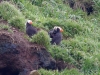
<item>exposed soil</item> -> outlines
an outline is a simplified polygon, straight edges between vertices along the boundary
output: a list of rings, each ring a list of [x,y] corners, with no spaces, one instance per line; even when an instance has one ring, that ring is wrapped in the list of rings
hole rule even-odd
[[[28,36],[25,33],[18,31],[18,29],[12,27],[11,30],[14,32],[12,33],[11,33],[6,30],[0,30],[0,75],[28,75],[30,71],[40,69],[38,68],[52,69],[52,70],[56,69],[61,70],[66,68],[71,69],[69,68],[74,68],[74,66],[68,63],[64,63],[63,61],[57,61],[51,57],[50,53],[43,47],[39,45],[31,43],[26,39],[25,40],[25,36]],[[6,23],[8,22],[4,20],[0,20],[0,23],[3,23],[9,25]]]
[[[0,19],[0,23],[8,24],[8,22],[6,20]]]
[[[23,38],[24,34],[23,36],[24,33],[14,32],[15,33],[10,33],[6,31],[2,30],[0,32],[0,71],[1,75],[17,75],[21,72],[23,72],[21,71],[25,72],[24,69],[26,69],[27,73],[26,75],[28,75],[29,72],[33,70],[36,70],[42,67],[48,69],[52,69],[54,68],[55,70],[54,64],[55,66],[55,61],[46,50],[45,48],[38,45],[29,43],[26,39]],[[54,63],[53,67],[52,68],[51,64]]]

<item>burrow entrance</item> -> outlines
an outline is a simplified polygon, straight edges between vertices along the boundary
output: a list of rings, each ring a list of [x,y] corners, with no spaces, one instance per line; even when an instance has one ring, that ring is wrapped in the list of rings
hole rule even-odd
[[[17,68],[9,66],[7,66],[5,67],[0,69],[0,75],[19,75],[20,71],[20,70],[17,69]]]

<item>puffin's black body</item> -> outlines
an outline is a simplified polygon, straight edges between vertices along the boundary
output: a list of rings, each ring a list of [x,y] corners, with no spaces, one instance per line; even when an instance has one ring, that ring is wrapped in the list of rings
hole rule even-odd
[[[53,39],[54,34],[53,33],[53,29],[48,32],[48,33],[51,39],[52,37]]]
[[[26,34],[30,37],[34,36],[33,35],[37,33],[37,29],[32,26],[32,25],[27,22],[26,25]]]
[[[59,45],[62,39],[62,33],[61,33],[59,28],[51,30],[50,29],[49,34],[50,38],[52,38],[51,43],[52,44],[54,44]]]

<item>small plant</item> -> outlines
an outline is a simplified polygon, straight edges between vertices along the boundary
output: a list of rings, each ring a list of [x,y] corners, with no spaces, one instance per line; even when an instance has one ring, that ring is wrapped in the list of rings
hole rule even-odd
[[[88,74],[91,75],[89,74],[98,75],[98,73],[100,69],[99,70],[100,65],[99,67],[99,63],[97,59],[98,58],[95,58],[91,56],[90,56],[83,61],[84,62],[82,66],[82,71],[83,69],[84,74]]]
[[[81,73],[76,69],[69,69],[71,70],[66,69],[60,72],[57,70],[54,71],[41,69],[39,71],[41,75],[83,75],[85,74]]]
[[[42,69],[39,70],[39,71],[41,75],[52,75],[53,73],[53,71],[49,70],[49,71]]]
[[[74,37],[75,35],[80,33],[81,31],[82,33],[82,29],[83,29],[81,25],[79,25],[76,21],[68,20],[64,23],[66,23],[64,26],[64,31],[68,33],[66,34],[70,37]],[[64,36],[66,36],[65,34]]]
[[[49,49],[50,45],[50,39],[48,33],[45,31],[42,30],[40,31],[36,34],[33,36],[31,41],[43,46],[48,49]]]
[[[80,73],[78,69],[72,68],[74,69],[67,70],[69,69],[66,69],[60,73],[63,75],[85,75],[82,73]]]
[[[3,1],[2,3],[1,1],[0,8],[0,13],[3,19],[7,20],[7,22],[8,20],[10,24],[15,27],[22,30],[22,32],[25,28],[24,23],[25,25],[25,19],[21,12],[12,4],[8,3],[10,2]]]
[[[31,0],[32,2],[32,4],[34,4],[38,6],[41,6],[42,5],[42,1],[44,0]]]
[[[6,25],[2,23],[0,25],[0,30],[6,30],[11,33],[13,33],[13,31],[9,28],[12,28],[8,25]]]
[[[60,23],[56,21],[51,21],[53,20],[50,21],[43,24],[45,26],[43,27],[48,27],[48,29],[52,29],[54,26],[58,26]]]
[[[66,62],[72,63],[72,64],[76,62],[74,58],[70,55],[70,51],[67,47],[63,46],[60,46],[54,45],[50,47],[49,51],[53,58],[55,58],[57,60],[62,60]]]
[[[29,11],[27,10],[23,10],[23,15],[25,15],[25,19],[26,18],[30,19],[34,21],[35,19],[34,15]]]
[[[3,30],[1,29],[6,30],[10,29],[11,28],[7,25],[1,24],[0,25],[0,30]]]
[[[62,57],[66,55],[67,57],[67,51],[66,50],[62,50],[64,49],[59,46],[54,45],[54,46],[51,47],[50,52],[53,57],[58,60],[62,59],[61,60],[65,57]]]
[[[17,6],[21,11],[25,9],[24,5],[20,2],[16,2]]]
[[[13,5],[8,2],[4,1],[0,3],[0,12],[2,17],[6,20],[8,20],[15,16],[22,16],[21,12]]]
[[[19,17],[15,16],[16,17],[11,17],[13,18],[9,20],[9,23],[10,25],[19,29],[22,31],[26,30],[25,29],[25,19],[23,17]]]

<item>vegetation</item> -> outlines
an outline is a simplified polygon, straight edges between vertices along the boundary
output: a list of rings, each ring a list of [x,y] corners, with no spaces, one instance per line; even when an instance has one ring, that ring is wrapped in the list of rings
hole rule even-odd
[[[64,71],[60,72],[57,71],[59,70],[51,71],[52,70],[48,71],[43,69],[40,69],[39,72],[43,75],[47,75],[45,74],[50,75],[85,75],[81,73],[76,69],[73,69],[69,70],[65,69]]]
[[[34,42],[40,45],[46,47],[44,48],[49,49],[50,45],[50,39],[48,33],[45,31],[42,30],[40,31],[36,34],[33,36],[32,37],[31,43],[32,42]]]
[[[0,4],[0,13],[3,19],[7,20],[11,25],[18,28],[19,29],[24,30],[25,28],[24,29],[25,25],[24,27],[25,21],[25,19],[21,12],[12,4],[8,2],[4,1]]]
[[[94,12],[87,16],[87,12],[84,12],[80,9],[78,9],[74,10],[67,5],[63,4],[63,1],[70,1],[68,0],[27,0],[10,0],[12,1],[8,2],[3,1],[0,5],[0,15],[1,17],[9,22],[11,26],[13,26],[22,30],[25,31],[24,25],[25,23],[25,19],[31,19],[33,22],[34,26],[38,26],[37,27],[45,30],[48,31],[54,27],[55,26],[61,26],[63,29],[64,30],[63,35],[63,41],[62,41],[60,46],[52,45],[50,45],[50,40],[47,33],[45,31],[41,31],[37,34],[32,37],[31,41],[34,42],[35,42],[46,47],[53,57],[58,60],[62,60],[66,62],[70,63],[76,66],[76,69],[70,69],[72,70],[65,69],[65,70],[60,72],[56,71],[49,71],[42,69],[38,70],[44,75],[99,75],[100,73],[100,35],[99,37],[100,29],[100,9],[99,11],[100,5],[100,1],[98,0],[90,0],[93,2]],[[89,0],[84,0],[84,3],[88,3],[91,1]],[[82,0],[73,0],[76,1],[80,1]],[[83,2],[83,0],[81,1]]]
[[[10,25],[19,29],[22,31],[25,31],[25,18],[16,16],[14,17],[12,17],[9,21],[9,23]]]
[[[6,30],[7,30],[12,33],[14,32],[9,28],[12,28],[8,25],[6,25],[2,23],[0,25],[0,30],[3,30],[1,29]]]
[[[0,31],[2,29],[7,30],[11,28],[9,26],[2,23],[1,25],[0,23]]]

